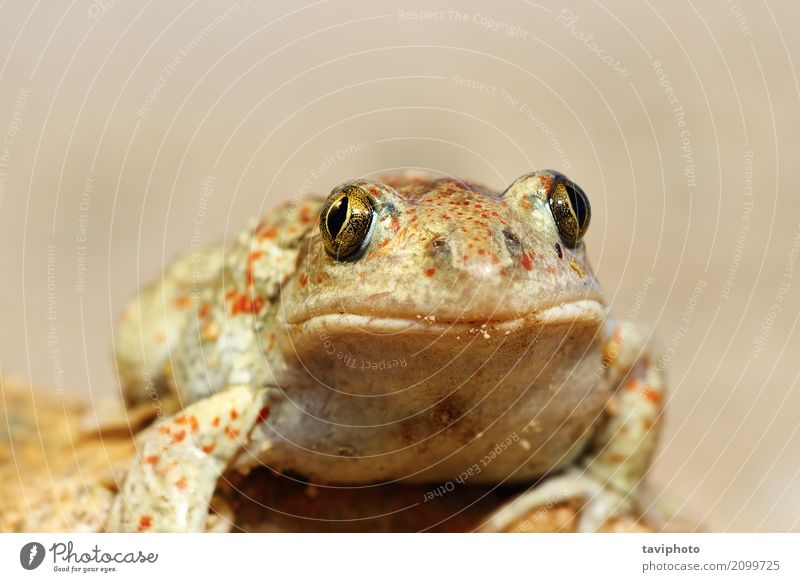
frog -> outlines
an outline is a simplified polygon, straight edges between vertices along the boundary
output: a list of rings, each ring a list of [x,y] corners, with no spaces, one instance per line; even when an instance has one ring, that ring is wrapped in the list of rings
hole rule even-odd
[[[320,487],[426,484],[433,490],[469,485],[522,488],[483,520],[480,531],[509,531],[538,508],[567,503],[579,503],[577,531],[597,531],[622,514],[651,508],[642,492],[662,425],[665,373],[648,327],[614,318],[587,257],[585,237],[592,214],[587,192],[558,170],[540,170],[526,173],[501,191],[451,177],[409,172],[352,180],[335,186],[327,197],[304,195],[250,221],[235,238],[218,246],[193,250],[173,263],[125,307],[114,337],[115,360],[127,403],[164,402],[158,418],[136,436],[137,450],[111,506],[106,528],[112,532],[203,531],[217,485],[234,471],[245,475],[256,466]]]

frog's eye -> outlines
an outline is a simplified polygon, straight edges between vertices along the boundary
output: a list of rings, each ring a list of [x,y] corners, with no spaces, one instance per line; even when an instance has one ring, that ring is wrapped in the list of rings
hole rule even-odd
[[[548,197],[549,205],[561,238],[565,245],[570,248],[577,248],[589,225],[591,214],[591,208],[587,195],[578,185],[562,175],[557,175]]]
[[[345,260],[354,258],[367,247],[371,237],[374,218],[374,208],[370,197],[360,188],[350,185],[332,192],[322,209],[320,215],[320,231],[325,249],[329,255],[338,260]]]

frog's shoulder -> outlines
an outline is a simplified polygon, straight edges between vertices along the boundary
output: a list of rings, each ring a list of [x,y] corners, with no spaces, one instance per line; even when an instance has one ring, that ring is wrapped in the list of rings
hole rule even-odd
[[[268,357],[275,342],[271,329],[282,286],[296,273],[299,254],[305,239],[310,237],[316,225],[322,198],[313,196],[282,204],[254,219],[223,249],[224,262],[214,281],[203,289],[199,295],[196,318],[182,328],[180,348],[172,359],[173,375],[183,401],[197,401],[238,380],[259,385],[270,380],[272,372],[268,361],[262,357],[262,349]]]
[[[242,231],[226,254],[225,262],[227,275],[231,277],[229,281],[243,293],[250,293],[254,290],[262,299],[273,299],[277,294],[279,287],[294,273],[301,244],[313,231],[317,223],[319,212],[324,200],[321,196],[310,195],[300,199],[285,203],[263,214],[253,221]]]

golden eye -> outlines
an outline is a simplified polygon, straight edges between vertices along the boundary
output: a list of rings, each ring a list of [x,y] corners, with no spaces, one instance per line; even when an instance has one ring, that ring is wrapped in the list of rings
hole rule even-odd
[[[587,195],[578,185],[562,175],[556,174],[555,181],[548,198],[549,205],[561,238],[565,245],[570,248],[576,248],[587,230],[590,222],[591,214],[591,208]]]
[[[320,213],[320,231],[325,249],[329,255],[338,260],[344,260],[354,258],[367,247],[371,237],[374,218],[374,209],[370,197],[362,190],[356,186],[347,186],[331,193]]]

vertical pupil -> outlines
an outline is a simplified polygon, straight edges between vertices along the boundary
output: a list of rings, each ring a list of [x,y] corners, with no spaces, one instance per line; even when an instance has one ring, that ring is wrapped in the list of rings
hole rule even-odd
[[[348,196],[343,196],[331,207],[326,218],[326,226],[332,238],[336,238],[339,234],[344,226],[348,215],[349,205],[349,200]]]
[[[583,229],[586,225],[589,211],[587,198],[580,188],[576,185],[570,182],[566,182],[564,185],[574,212],[578,222],[579,228]]]

